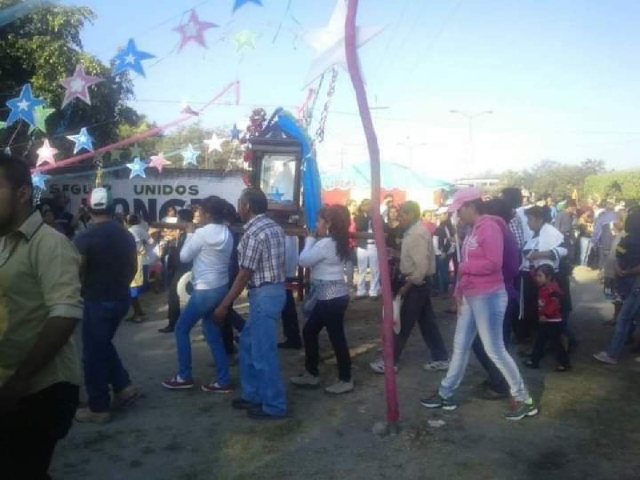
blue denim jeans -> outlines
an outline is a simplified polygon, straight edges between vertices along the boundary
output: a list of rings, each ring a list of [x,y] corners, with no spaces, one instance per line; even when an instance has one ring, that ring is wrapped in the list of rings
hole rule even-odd
[[[449,290],[449,270],[450,258],[448,255],[442,254],[437,257],[437,265],[436,263],[437,271],[438,284],[437,286],[441,294],[447,295]]]
[[[462,311],[459,317],[454,339],[454,349],[449,369],[446,378],[442,381],[439,391],[440,395],[445,398],[451,397],[461,382],[467,367],[472,344],[476,336],[479,335],[488,356],[505,378],[509,386],[511,395],[518,401],[524,401],[530,397],[517,367],[514,361],[507,351],[504,342],[503,321],[508,301],[507,295],[504,289],[498,292],[477,296],[463,297]]]
[[[120,323],[129,310],[130,300],[111,302],[85,300],[83,313],[82,330],[84,376],[88,399],[88,406],[92,412],[104,412],[109,410],[111,401],[109,386],[112,386],[114,393],[118,393],[131,384],[130,376],[122,363],[112,341]]]
[[[606,352],[611,358],[618,358],[622,352],[625,342],[629,337],[629,333],[632,328],[634,320],[640,311],[640,280],[637,280],[632,291],[626,298],[616,319],[616,325],[614,334],[610,345]]]
[[[249,317],[240,335],[240,366],[242,393],[242,398],[247,401],[262,405],[263,410],[267,413],[276,416],[285,416],[287,409],[287,403],[285,390],[280,371],[277,344],[277,328],[281,312],[285,303],[285,289],[284,284],[270,284],[249,290],[249,304],[250,308]]]
[[[216,325],[209,314],[218,307],[228,290],[227,285],[218,288],[205,290],[194,290],[187,304],[181,313],[175,329],[178,359],[178,373],[183,380],[192,380],[192,365],[190,332],[197,322],[202,319],[202,328],[204,336],[216,362],[218,385],[225,386],[229,384],[229,369],[228,360],[221,333],[220,327]]]

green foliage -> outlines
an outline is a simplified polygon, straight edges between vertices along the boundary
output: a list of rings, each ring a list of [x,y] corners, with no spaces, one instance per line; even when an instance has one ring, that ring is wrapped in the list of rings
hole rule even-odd
[[[210,129],[203,128],[198,122],[181,128],[170,134],[164,136],[156,146],[156,152],[161,151],[165,153],[165,157],[173,163],[173,167],[181,168],[183,164],[183,158],[180,153],[190,144],[202,154],[198,157],[198,164],[200,169],[235,170],[242,168],[242,155],[240,147],[229,139],[221,144],[222,151],[215,150],[208,154],[208,145],[204,144],[204,140],[210,139],[214,132],[220,138],[227,137],[231,127]]]
[[[577,165],[570,165],[548,160],[544,160],[532,168],[519,171],[510,170],[503,173],[500,178],[501,186],[522,187],[537,194],[539,196],[548,193],[558,199],[572,194],[575,188],[582,197],[586,178],[591,175],[599,175],[606,171],[603,160],[588,159]]]
[[[629,171],[621,171],[595,175],[587,177],[584,188],[585,194],[602,199],[629,200],[640,200],[640,170],[633,170]]]
[[[47,121],[47,136],[60,152],[59,159],[71,154],[73,144],[63,136],[77,133],[81,127],[87,127],[97,146],[108,144],[118,139],[119,110],[127,108],[125,102],[133,96],[133,86],[127,74],[111,77],[111,67],[84,52],[80,36],[83,27],[95,19],[95,14],[87,7],[47,4],[0,28],[0,105],[4,105],[8,99],[15,97],[24,83],[31,83],[36,97],[43,98],[48,106],[57,110]],[[72,74],[77,63],[83,63],[87,74],[102,77],[104,81],[90,88],[92,106],[77,99],[60,112],[64,89],[59,82]],[[41,132],[34,138],[27,135],[27,129],[23,124],[12,145],[13,152],[35,159],[35,150],[41,145]],[[0,132],[0,144],[6,144],[19,124],[15,124]],[[0,0],[0,10],[17,4],[20,0]],[[0,118],[6,118],[8,110],[0,108]],[[58,131],[60,124],[66,125],[64,132]]]

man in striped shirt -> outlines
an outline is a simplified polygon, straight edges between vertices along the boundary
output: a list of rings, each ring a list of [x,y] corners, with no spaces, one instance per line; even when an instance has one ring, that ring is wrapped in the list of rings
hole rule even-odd
[[[249,299],[250,311],[249,318],[240,336],[240,364],[242,396],[232,402],[235,409],[247,410],[249,418],[258,419],[282,419],[287,413],[287,401],[280,371],[277,347],[277,324],[285,303],[285,234],[282,228],[266,215],[268,204],[265,194],[260,189],[248,188],[241,195],[239,212],[245,224],[243,236],[238,247],[240,270],[229,292],[215,312],[216,321],[222,322],[227,316],[230,307],[246,287],[249,289]]]

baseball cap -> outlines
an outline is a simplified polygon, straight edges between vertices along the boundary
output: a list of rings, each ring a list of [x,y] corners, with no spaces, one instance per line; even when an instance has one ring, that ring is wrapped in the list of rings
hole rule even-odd
[[[112,201],[111,194],[109,190],[103,187],[99,187],[93,189],[90,195],[89,201],[89,205],[91,209],[96,210],[105,210],[111,205]]]
[[[448,210],[452,213],[456,212],[465,204],[473,201],[482,199],[483,196],[481,191],[477,188],[469,187],[457,191],[454,195],[453,200]]]

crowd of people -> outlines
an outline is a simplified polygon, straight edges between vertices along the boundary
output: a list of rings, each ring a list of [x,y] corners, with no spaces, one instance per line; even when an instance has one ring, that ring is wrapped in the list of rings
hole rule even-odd
[[[321,208],[316,229],[300,244],[269,217],[266,194],[252,187],[242,192],[237,209],[216,195],[204,199],[198,208],[172,209],[161,222],[174,228],[151,229],[139,215],[118,218],[108,189],[95,187],[76,215],[68,213],[63,195],[34,211],[30,168],[20,159],[0,153],[0,433],[0,456],[9,478],[45,478],[56,443],[68,433],[73,421],[103,424],[141,395],[112,342],[122,319],[145,320],[139,297],[151,282],[168,288],[168,325],[159,331],[175,334],[176,370],[161,383],[168,390],[194,389],[190,332],[199,321],[216,366],[215,379],[200,384],[201,391],[228,395],[234,388],[229,369],[239,355],[240,393],[230,404],[257,421],[287,418],[289,406],[279,362],[279,349],[305,349],[304,371],[289,380],[294,387],[312,388],[321,386],[319,336],[325,327],[336,358],[338,379],[324,390],[337,396],[355,389],[345,322],[349,302],[378,298],[381,292],[378,248],[371,236],[374,215],[381,215],[384,221],[393,295],[400,306],[395,329],[393,366],[377,359],[369,365],[376,374],[401,367],[402,354],[416,324],[431,355],[424,369],[445,374],[436,392],[419,401],[425,408],[457,409],[455,393],[465,374],[471,350],[488,374],[480,390],[484,399],[512,399],[503,418],[517,420],[539,414],[525,384],[512,345],[518,344],[523,367],[540,368],[548,342],[555,352],[555,372],[571,371],[571,353],[579,344],[570,322],[572,308],[570,280],[574,263],[601,267],[605,292],[616,303],[615,333],[608,349],[595,355],[598,361],[615,365],[632,335],[640,304],[640,210],[621,208],[607,202],[601,212],[570,200],[556,204],[546,196],[541,204],[529,204],[519,188],[506,188],[494,199],[473,188],[459,189],[448,206],[424,213],[413,200],[398,205],[387,195],[378,213],[369,200]],[[453,344],[449,347],[441,335],[431,299],[439,295],[458,316]],[[304,324],[301,330],[291,285],[297,268],[309,269],[309,291],[302,306]],[[72,332],[80,322],[86,406],[79,407],[79,374]],[[246,320],[234,310],[234,302],[247,290],[250,311]],[[183,308],[179,292],[188,272],[192,289]],[[280,320],[286,340],[278,343]],[[245,224],[241,232],[231,226]]]

